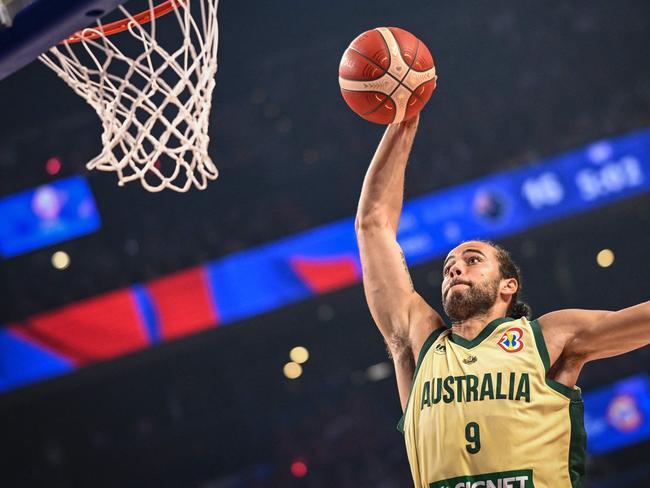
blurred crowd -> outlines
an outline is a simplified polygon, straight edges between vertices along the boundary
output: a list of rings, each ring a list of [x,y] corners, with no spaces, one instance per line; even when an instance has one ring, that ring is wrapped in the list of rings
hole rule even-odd
[[[387,387],[339,389],[335,394],[330,393],[320,402],[288,409],[285,418],[274,427],[274,457],[265,463],[250,467],[239,473],[200,484],[200,488],[332,488],[356,488],[365,487],[388,488],[402,488],[410,486],[410,473],[406,460],[402,436],[396,428],[396,395],[386,396]]]

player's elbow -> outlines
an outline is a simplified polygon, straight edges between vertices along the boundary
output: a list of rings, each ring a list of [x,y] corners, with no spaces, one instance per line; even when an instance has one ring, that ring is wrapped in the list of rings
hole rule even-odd
[[[366,231],[370,231],[384,227],[388,223],[388,219],[385,213],[378,209],[371,211],[359,211],[356,216],[355,221],[355,230],[357,234]]]
[[[359,234],[372,228],[378,226],[376,221],[374,221],[365,217],[360,217],[358,214],[355,220],[355,233]]]

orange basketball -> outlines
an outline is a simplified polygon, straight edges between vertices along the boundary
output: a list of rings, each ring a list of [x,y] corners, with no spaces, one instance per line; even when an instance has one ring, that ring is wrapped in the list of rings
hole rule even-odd
[[[402,29],[393,27],[380,27],[365,32],[355,38],[344,53],[339,66],[339,83],[343,97],[352,110],[368,121],[380,124],[396,123],[411,118],[420,112],[429,99],[436,86],[436,73],[432,56],[426,45],[410,33]]]

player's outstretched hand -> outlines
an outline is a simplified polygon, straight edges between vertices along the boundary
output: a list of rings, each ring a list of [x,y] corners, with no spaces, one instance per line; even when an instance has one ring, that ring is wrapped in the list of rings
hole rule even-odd
[[[419,113],[409,119],[400,122],[395,124],[392,124],[389,126],[394,127],[402,127],[410,131],[416,131],[418,126],[420,114]]]
[[[385,133],[380,144],[379,149],[384,149],[393,148],[402,150],[408,157],[419,123],[419,113],[413,117],[407,120],[394,124],[388,125]]]

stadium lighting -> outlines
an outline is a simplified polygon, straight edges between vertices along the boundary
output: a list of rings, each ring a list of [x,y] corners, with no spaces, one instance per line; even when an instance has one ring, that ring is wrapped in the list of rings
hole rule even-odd
[[[63,270],[69,267],[70,263],[70,259],[69,255],[65,252],[61,251],[57,251],[52,255],[51,260],[52,265],[55,269],[59,270]]]
[[[371,366],[367,368],[366,373],[369,380],[374,381],[379,381],[384,379],[390,377],[392,373],[392,369],[389,363],[383,362]]]
[[[283,369],[284,375],[289,379],[296,379],[302,375],[302,367],[298,364],[292,361],[293,362],[286,363]]]
[[[309,358],[309,351],[305,347],[301,346],[297,346],[292,348],[289,355],[291,360],[296,363],[301,364],[305,363]]]
[[[597,255],[596,259],[597,263],[600,267],[606,268],[611,266],[614,262],[615,258],[613,251],[609,249],[602,249]]]
[[[308,472],[308,468],[305,462],[301,461],[298,460],[293,462],[290,469],[292,474],[294,477],[301,478],[305,476]]]
[[[46,172],[50,175],[54,175],[58,174],[61,168],[61,160],[57,157],[52,157],[47,160],[46,165]]]

